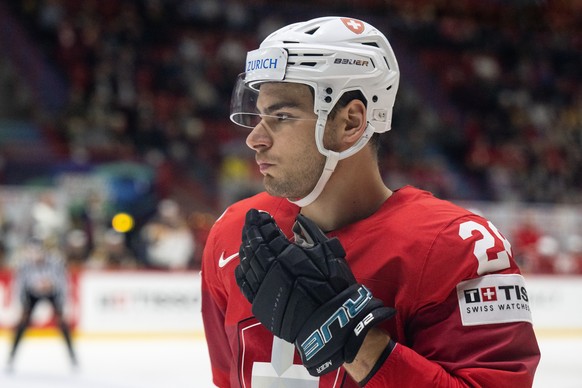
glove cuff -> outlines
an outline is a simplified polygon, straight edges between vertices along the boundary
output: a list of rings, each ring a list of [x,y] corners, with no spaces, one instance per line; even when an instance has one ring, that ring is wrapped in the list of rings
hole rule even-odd
[[[353,361],[359,350],[369,330],[376,325],[395,316],[396,310],[393,308],[383,306],[375,308],[362,318],[356,326],[347,340],[344,350],[344,360],[349,363]],[[381,300],[374,298],[371,303],[381,305]]]
[[[304,365],[312,376],[319,376],[337,369],[345,362],[353,361],[362,344],[365,337],[370,328],[381,322],[392,317],[396,312],[393,308],[384,307],[380,300],[373,297],[370,291],[364,286],[360,284],[353,284],[316,311],[297,336],[295,344],[301,356]]]

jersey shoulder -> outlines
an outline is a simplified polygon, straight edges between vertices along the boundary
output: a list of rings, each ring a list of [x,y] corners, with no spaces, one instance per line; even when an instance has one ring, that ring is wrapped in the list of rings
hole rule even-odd
[[[494,270],[515,269],[515,263],[508,261],[503,261],[503,265],[496,260],[499,253],[502,257],[511,256],[511,246],[500,231],[488,220],[482,216],[449,201],[438,199],[430,193],[410,187],[405,187],[402,192],[396,192],[394,206],[387,210],[390,214],[390,223],[402,240],[408,239],[413,241],[413,245],[404,245],[403,250],[413,250],[427,260],[423,265],[425,269],[429,266],[438,267],[447,271],[463,271],[459,275],[463,277],[485,274],[482,264],[487,268],[487,272],[494,272]]]
[[[437,198],[432,193],[409,186],[396,191],[394,197],[394,201],[389,208],[396,216],[400,215],[407,218],[408,222],[417,223],[447,224],[459,218],[467,216],[475,216],[474,213],[449,201]]]
[[[405,241],[414,240],[416,244],[432,244],[444,231],[465,218],[478,216],[472,212],[448,201],[437,198],[432,193],[409,186],[407,186],[394,192],[393,196],[383,206],[378,215],[374,217],[374,221],[380,223],[384,229],[388,230],[392,236],[398,236],[398,240]]]

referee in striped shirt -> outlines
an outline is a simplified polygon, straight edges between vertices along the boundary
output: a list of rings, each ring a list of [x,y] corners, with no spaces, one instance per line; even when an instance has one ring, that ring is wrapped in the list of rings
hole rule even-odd
[[[63,312],[64,305],[67,295],[67,272],[62,258],[48,251],[40,240],[30,240],[25,247],[23,259],[15,274],[15,295],[20,298],[22,305],[22,315],[19,322],[14,330],[14,338],[8,362],[8,370],[12,370],[15,354],[24,333],[30,324],[31,314],[37,303],[42,300],[47,300],[52,305],[57,322],[65,340],[72,365],[76,368],[77,360],[73,346],[69,327],[64,319]]]

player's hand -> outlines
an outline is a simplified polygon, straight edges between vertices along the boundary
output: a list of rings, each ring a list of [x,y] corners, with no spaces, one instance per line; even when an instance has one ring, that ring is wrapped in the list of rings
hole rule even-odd
[[[337,238],[329,239],[312,221],[299,214],[294,231],[302,236],[301,246],[279,239],[275,249],[270,248],[254,250],[254,259],[266,264],[267,272],[261,276],[262,280],[253,295],[252,310],[257,319],[267,327],[273,334],[290,342],[294,342],[301,356],[303,363],[311,374],[316,376],[324,374],[336,369],[344,363],[353,361],[369,329],[384,320],[392,317],[395,313],[394,309],[383,306],[381,301],[375,298],[365,286],[357,283],[345,259],[345,251]],[[243,246],[252,245],[250,241],[243,241]],[[244,260],[241,254],[241,268]],[[273,242],[273,238],[265,240]]]
[[[289,245],[289,241],[279,228],[269,213],[252,209],[247,212],[244,226],[242,232],[242,242],[239,252],[240,263],[235,269],[235,277],[238,285],[246,299],[252,303],[259,288],[270,266],[278,254]]]

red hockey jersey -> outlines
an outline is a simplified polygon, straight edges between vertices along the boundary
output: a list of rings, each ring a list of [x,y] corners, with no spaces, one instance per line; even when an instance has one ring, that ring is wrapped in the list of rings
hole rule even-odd
[[[412,186],[398,190],[371,216],[328,234],[339,238],[346,252],[346,258],[357,280],[365,285],[387,305],[397,308],[397,316],[381,325],[398,344],[385,363],[368,383],[367,387],[442,387],[446,386],[513,387],[531,386],[540,355],[532,326],[526,287],[512,256],[510,244],[490,221]],[[358,387],[343,368],[318,378],[308,375],[292,345],[274,336],[253,317],[250,305],[239,290],[234,275],[246,211],[251,207],[271,213],[286,236],[292,238],[291,228],[300,209],[286,200],[263,193],[230,206],[212,227],[204,252],[202,270],[202,310],[214,381],[218,387]]]

